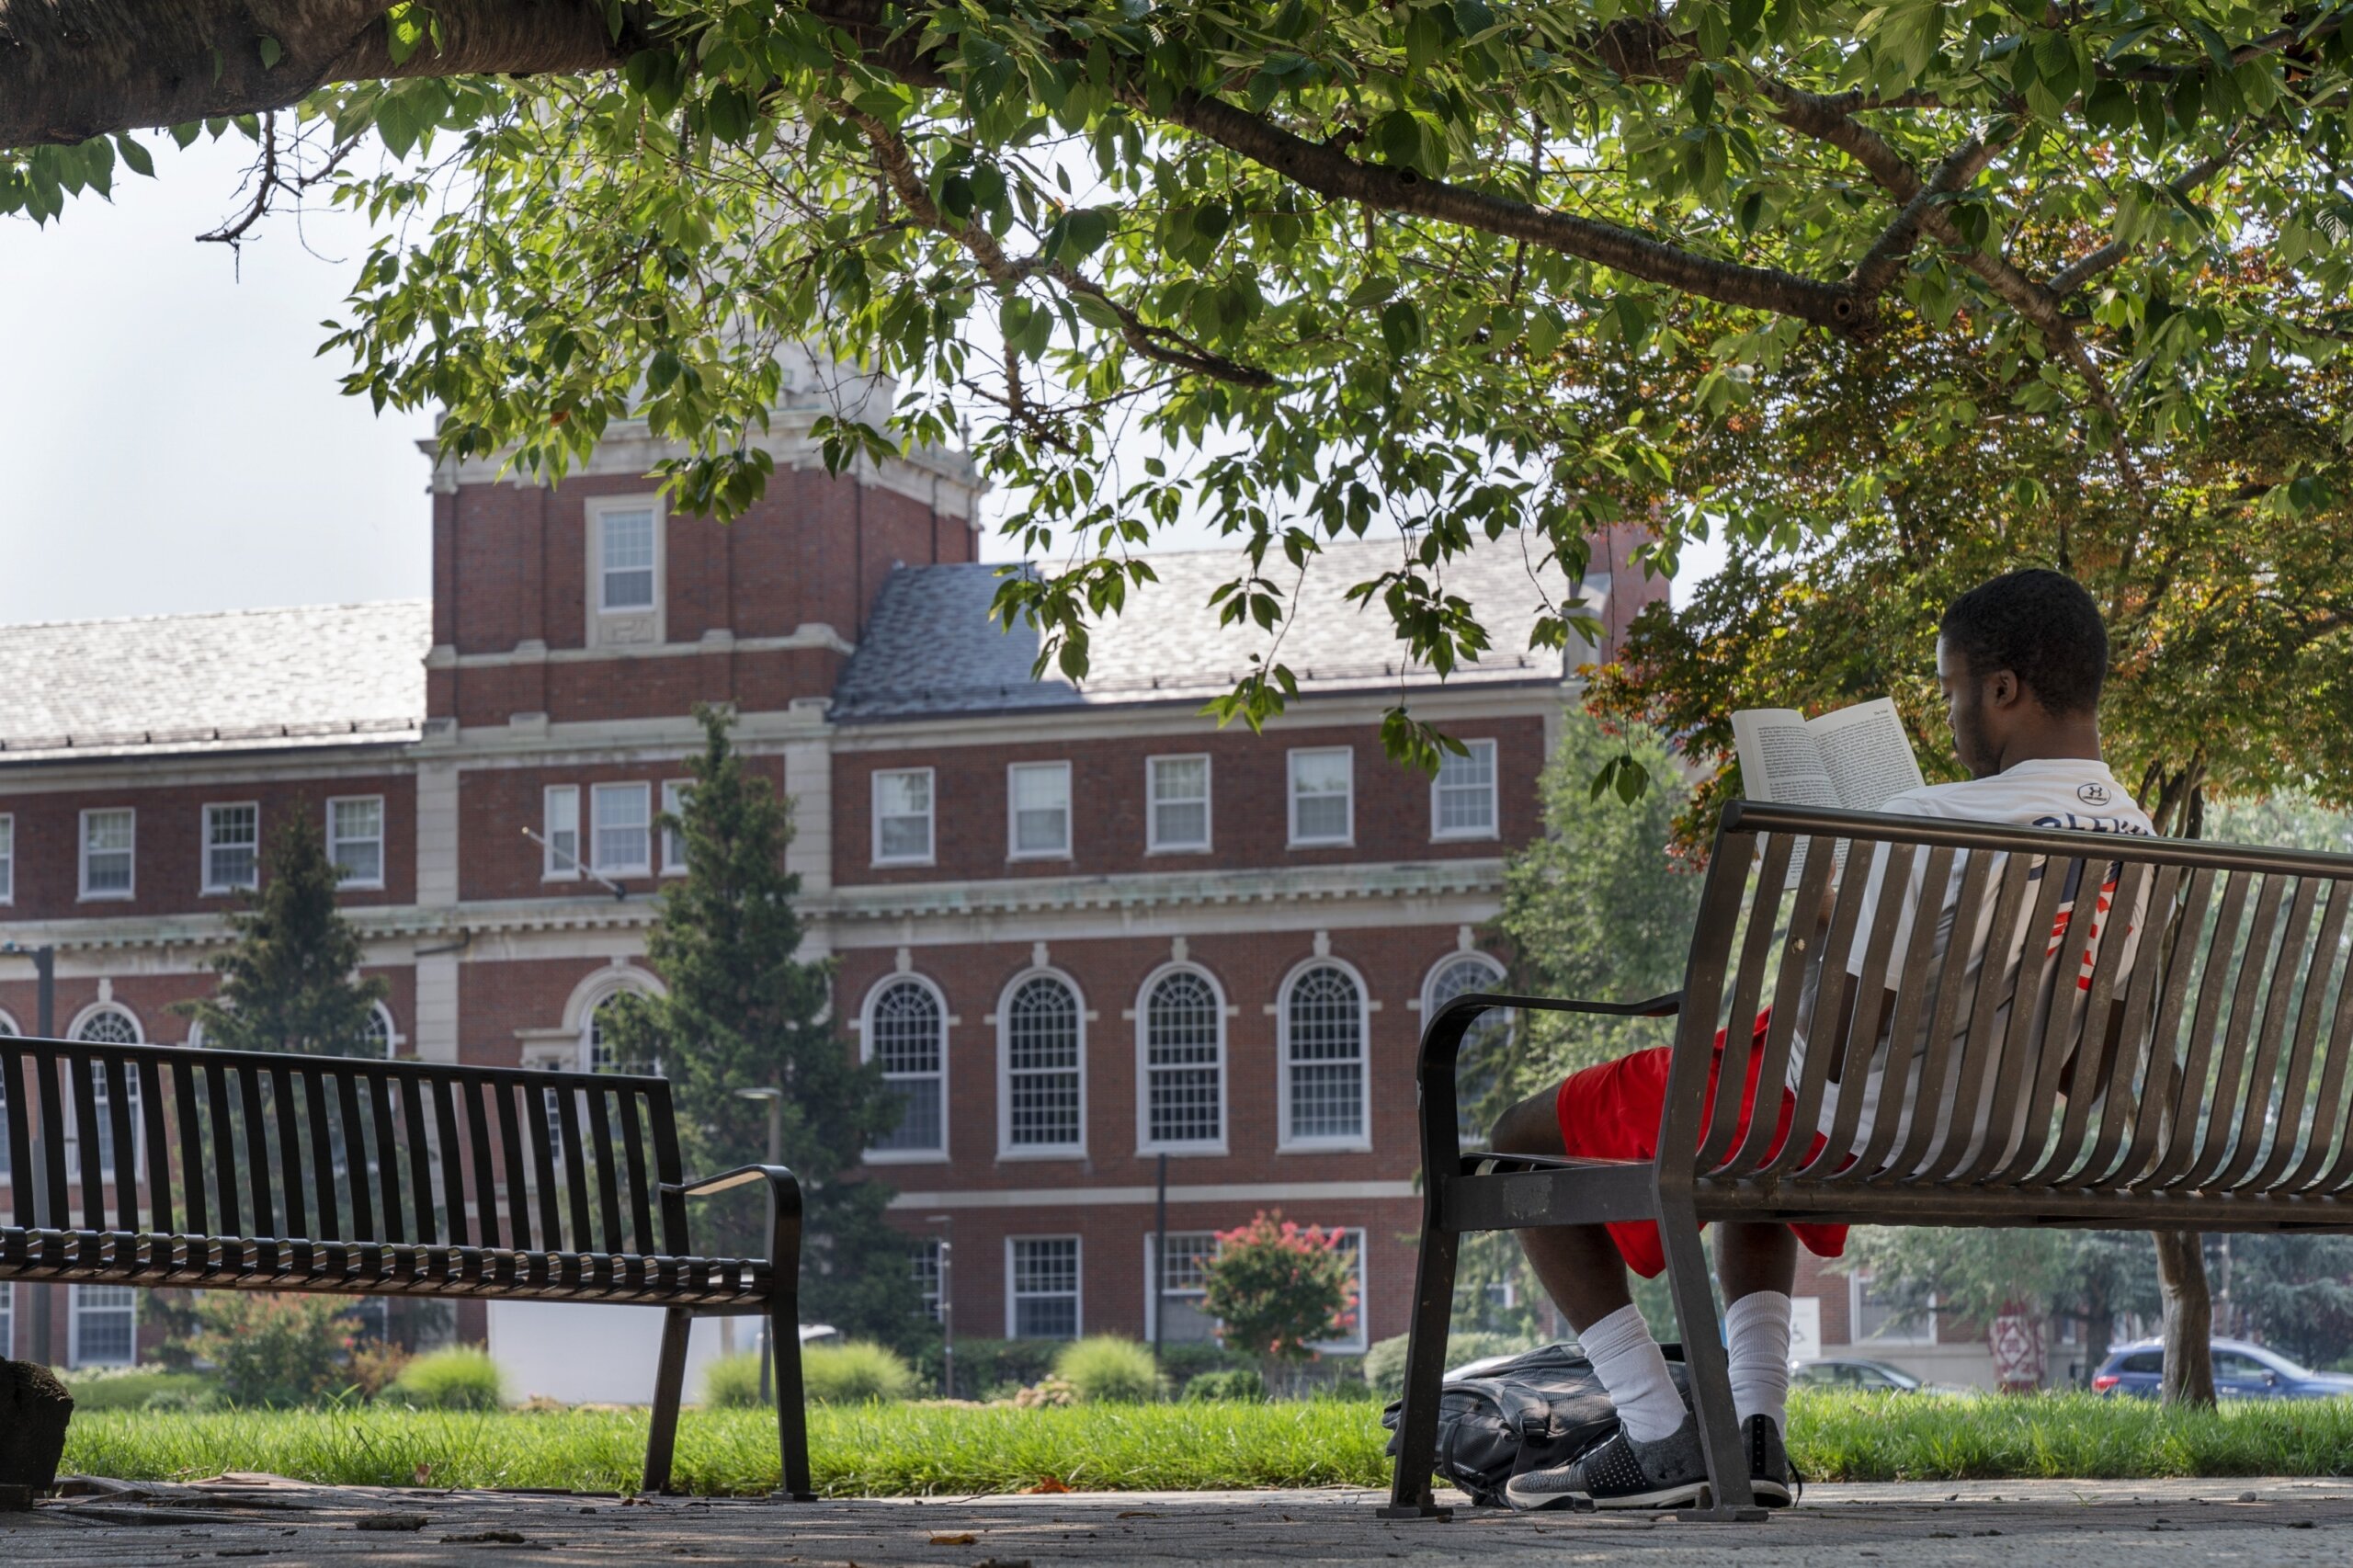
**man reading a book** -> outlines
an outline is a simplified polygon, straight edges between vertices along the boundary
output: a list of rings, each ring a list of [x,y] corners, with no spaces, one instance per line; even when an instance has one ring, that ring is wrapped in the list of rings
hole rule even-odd
[[[2142,835],[2153,829],[2103,761],[2097,710],[2108,659],[2108,640],[2096,605],[2077,583],[2056,572],[2027,569],[1993,579],[1955,600],[1941,621],[1936,660],[1957,756],[1970,779],[1904,790],[1878,808],[1887,812]],[[1619,1433],[1569,1464],[1514,1478],[1507,1492],[1515,1506],[1677,1507],[1697,1502],[1706,1479],[1700,1443],[1659,1346],[1630,1292],[1627,1267],[1654,1278],[1665,1265],[1655,1225],[1646,1222],[1523,1230],[1518,1233],[1531,1264],[1573,1328],[1620,1413]],[[1801,1242],[1819,1256],[1843,1253],[1845,1226],[1745,1222],[1723,1224],[1716,1246],[1733,1397],[1757,1499],[1769,1506],[1788,1504],[1791,1483],[1784,1440],[1796,1248]],[[1491,1135],[1496,1153],[1646,1161],[1654,1156],[1671,1051],[1658,1047],[1586,1070],[1505,1112]],[[1913,888],[1901,900],[1906,913],[1941,898],[1934,952],[1939,960],[1952,936],[1952,891]],[[1755,1114],[1756,1059],[1753,1053],[1742,1117]],[[1783,1132],[1794,1108],[1786,1087],[1779,1092]]]

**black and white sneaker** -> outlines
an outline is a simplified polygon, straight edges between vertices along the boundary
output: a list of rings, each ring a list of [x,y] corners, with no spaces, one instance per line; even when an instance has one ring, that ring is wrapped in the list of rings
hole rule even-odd
[[[1802,1483],[1790,1460],[1781,1430],[1768,1415],[1756,1415],[1744,1424],[1743,1437],[1750,1470],[1752,1492],[1757,1504],[1768,1508],[1787,1508],[1802,1491]]]
[[[1621,1430],[1566,1464],[1514,1476],[1506,1484],[1506,1498],[1513,1507],[1526,1511],[1563,1506],[1602,1509],[1675,1508],[1697,1505],[1707,1486],[1707,1473],[1695,1423],[1688,1419],[1674,1434],[1653,1443],[1635,1442]]]

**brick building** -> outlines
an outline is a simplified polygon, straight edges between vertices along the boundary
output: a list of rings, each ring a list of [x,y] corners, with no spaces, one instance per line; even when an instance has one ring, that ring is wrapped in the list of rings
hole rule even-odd
[[[1264,646],[1205,607],[1239,560],[1223,552],[1154,557],[1162,583],[1097,631],[1086,685],[1031,677],[1035,637],[988,623],[996,568],[977,563],[976,475],[961,457],[935,453],[828,477],[802,419],[779,421],[768,496],[732,527],[670,513],[643,475],[662,452],[624,426],[585,470],[547,488],[469,462],[434,468],[431,600],[0,629],[0,940],[56,949],[55,1032],[81,1038],[196,1044],[169,1004],[206,991],[231,904],[287,812],[315,813],[346,875],[344,903],[390,993],[378,1028],[390,1053],[521,1066],[597,1062],[597,1008],[618,991],[658,985],[641,956],[654,894],[679,858],[651,825],[696,744],[692,701],[733,703],[741,743],[792,800],[811,945],[841,960],[836,1006],[854,1048],[880,1058],[904,1096],[905,1120],[871,1157],[912,1233],[954,1242],[957,1324],[965,1335],[1149,1331],[1145,1260],[1160,1155],[1168,1155],[1173,1336],[1208,1331],[1186,1295],[1210,1233],[1266,1208],[1348,1232],[1364,1277],[1359,1340],[1404,1330],[1416,1210],[1410,1063],[1429,1002],[1498,973],[1477,934],[1497,909],[1504,852],[1540,830],[1535,784],[1573,673],[1559,655],[1523,653],[1535,616],[1580,596],[1614,634],[1665,585],[1607,570],[1629,540],[1604,539],[1585,583],[1549,582],[1518,538],[1480,545],[1449,577],[1485,615],[1497,652],[1444,682],[1404,666],[1383,615],[1342,601],[1396,546],[1345,544],[1307,581],[1282,648],[1302,694],[1264,734],[1218,730],[1198,713]],[[63,1365],[126,1359],[142,1336],[129,1291],[54,1289],[47,1358]],[[1385,758],[1377,720],[1400,691],[1472,746],[1434,782]],[[39,1027],[31,964],[0,956],[0,1029]],[[31,1355],[32,1287],[0,1288],[0,1346]],[[628,891],[616,900],[573,858]]]

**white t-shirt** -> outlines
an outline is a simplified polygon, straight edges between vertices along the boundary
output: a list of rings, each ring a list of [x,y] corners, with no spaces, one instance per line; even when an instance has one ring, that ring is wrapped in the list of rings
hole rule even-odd
[[[2154,826],[2101,760],[2071,758],[2027,760],[1990,778],[1922,787],[1895,796],[1879,809],[1885,813],[2149,836]],[[1960,975],[1961,1005],[1953,1026],[1956,1038],[1965,1037],[1986,954],[1995,903],[1990,893],[1980,901],[1967,962]],[[1939,974],[1950,945],[1968,852],[1955,854],[1947,886],[1939,896],[1926,975]],[[2065,988],[2073,1010],[2081,1014],[2104,926],[2115,925],[2107,906],[2115,891],[2116,868],[2111,865],[2097,892],[2099,908],[2072,986]],[[1998,1013],[1987,1039],[2001,1040],[2029,937],[2023,915],[2007,945]],[[1915,856],[1891,949],[1891,971],[1904,956],[1922,899],[1923,853]],[[1874,1126],[1889,1045],[1883,1036],[1874,1048],[1864,1092],[1859,1128]],[[2077,889],[2064,889],[2039,960],[2052,966],[2071,918]],[[1861,910],[1867,922],[1881,906],[1889,850],[1881,846],[1871,857]],[[2146,888],[2126,924],[2119,973],[2128,971],[2136,953],[2145,909]],[[1989,1119],[1994,1080],[1986,1074],[1973,1117],[1980,1136]],[[1847,960],[1848,973],[1859,976],[1864,966],[1867,940],[1859,928]],[[1828,1131],[1840,1095],[1833,1085],[1824,1097],[1819,1126]],[[2047,976],[2038,990],[2038,1011],[2047,1008],[2055,988]],[[1988,890],[2001,874],[2006,856],[1997,856],[1988,869]],[[1793,1084],[1804,1060],[1801,1034],[1790,1071]],[[1927,1042],[1919,1040],[1912,1056],[1912,1074],[1919,1072]],[[2029,873],[2029,909],[2042,869],[2038,863]],[[2022,1096],[2014,1138],[2028,1110]],[[1875,999],[1857,998],[1858,1009],[1877,1006]],[[2029,1038],[2039,1040],[2045,1012]],[[1811,1017],[1813,997],[1806,996],[1804,1017]],[[1919,1028],[1928,1027],[1925,1006]]]

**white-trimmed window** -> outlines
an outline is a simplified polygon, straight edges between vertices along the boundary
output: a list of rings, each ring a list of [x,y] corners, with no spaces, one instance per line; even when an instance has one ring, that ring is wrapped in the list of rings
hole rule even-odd
[[[1009,764],[1007,771],[1008,812],[1008,858],[1068,858],[1072,852],[1072,767],[1066,762]]]
[[[543,880],[577,881],[581,873],[579,788],[574,785],[552,785],[543,790],[543,823],[541,835],[543,849]]]
[[[0,903],[13,903],[14,884],[14,819],[12,814],[0,813]]]
[[[74,1368],[131,1365],[136,1359],[136,1291],[128,1286],[76,1284],[70,1289],[69,1364]]]
[[[1007,1337],[1020,1339],[1071,1339],[1079,1336],[1083,1323],[1080,1267],[1081,1239],[1074,1235],[1042,1237],[1011,1237],[1006,1240],[1007,1275]]]
[[[872,777],[873,863],[877,865],[926,865],[934,859],[935,770],[926,767],[877,771]]]
[[[653,502],[623,501],[600,504],[591,508],[597,551],[597,608],[606,614],[652,611],[658,604],[660,514]]]
[[[685,837],[681,825],[665,825],[661,831],[661,874],[665,876],[683,875],[688,870]],[[671,779],[662,783],[662,811],[666,816],[682,820],[688,796],[692,787],[692,779]]]
[[[1206,755],[1153,756],[1147,759],[1147,850],[1155,853],[1207,851],[1211,844],[1211,759]]]
[[[1928,1345],[1937,1343],[1934,1301],[1906,1317],[1903,1309],[1881,1295],[1874,1288],[1872,1276],[1859,1270],[1849,1275],[1849,1341],[1854,1344],[1873,1343],[1881,1345]]]
[[[374,1059],[391,1060],[396,1057],[401,1038],[397,1032],[394,1020],[388,1006],[380,1000],[372,1006],[363,1030],[363,1040],[367,1055]]]
[[[206,804],[202,809],[204,851],[202,890],[207,894],[223,893],[257,887],[259,836],[257,803]]]
[[[1432,836],[1433,840],[1495,838],[1498,832],[1496,744],[1493,739],[1466,741],[1467,756],[1443,753],[1438,771],[1432,782]]]
[[[131,808],[84,810],[80,814],[79,897],[85,900],[129,899],[135,895],[136,810]]]
[[[594,869],[608,875],[646,875],[652,869],[652,812],[650,785],[641,782],[594,785],[591,790]]]
[[[1139,1152],[1223,1153],[1225,1149],[1225,1006],[1216,983],[1206,972],[1190,967],[1172,967],[1148,979],[1137,1007],[1140,1078],[1145,1088],[1140,1099]]]
[[[384,800],[383,796],[333,798],[326,802],[328,856],[338,871],[341,886],[358,889],[381,888],[385,885],[385,825]]]
[[[75,1022],[72,1033],[75,1040],[99,1044],[130,1045],[142,1043],[143,1037],[136,1019],[123,1007],[108,1003],[91,1007]],[[116,1174],[116,1146],[109,1085],[105,1062],[92,1062],[91,1072],[100,1178],[110,1182]],[[140,1159],[143,1131],[138,1076],[126,1068],[122,1071],[134,1146],[128,1155],[134,1169]],[[68,1107],[68,1169],[79,1179],[78,1128],[69,1125],[75,1110]]]
[[[1000,1008],[1000,1156],[1084,1153],[1084,1008],[1073,985],[1059,974],[1040,972],[1018,979],[1007,990]]]
[[[1166,1277],[1164,1290],[1154,1290],[1154,1267],[1162,1259],[1156,1234],[1148,1232],[1144,1237],[1144,1337],[1171,1343],[1205,1342],[1217,1338],[1218,1321],[1204,1310],[1207,1267],[1219,1252],[1215,1232],[1169,1233],[1165,1258]]]
[[[911,1269],[916,1283],[925,1315],[933,1322],[941,1320],[943,1242],[940,1237],[919,1237],[915,1240],[911,1248]]]
[[[938,1159],[946,1154],[945,1103],[946,1011],[940,995],[927,981],[901,974],[889,979],[870,994],[860,1029],[863,1055],[880,1065],[887,1087],[900,1099],[900,1123],[870,1145],[868,1160],[883,1162]]]
[[[1335,1247],[1346,1256],[1351,1264],[1350,1301],[1343,1311],[1347,1320],[1340,1335],[1333,1339],[1315,1343],[1312,1348],[1326,1354],[1362,1354],[1368,1347],[1365,1300],[1366,1295],[1365,1246],[1366,1232],[1360,1228],[1337,1229],[1338,1238]]]
[[[1362,1149],[1368,1147],[1368,1011],[1362,984],[1348,970],[1330,961],[1316,961],[1294,972],[1284,988],[1279,1011],[1283,1070],[1280,1084],[1280,1147],[1288,1149]]]
[[[1499,1009],[1482,1013],[1462,1038],[1456,1072],[1459,1137],[1466,1145],[1483,1142],[1489,1119],[1496,1108],[1486,1103],[1498,1083],[1510,1034],[1511,1013]],[[1502,964],[1483,952],[1458,950],[1439,961],[1427,977],[1422,998],[1422,1024],[1425,1030],[1447,1004],[1466,994],[1496,991],[1505,973]]]
[[[1344,747],[1295,750],[1289,754],[1290,844],[1295,846],[1348,845],[1353,839],[1353,750]]]

